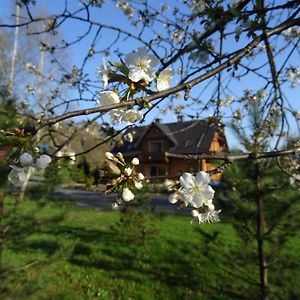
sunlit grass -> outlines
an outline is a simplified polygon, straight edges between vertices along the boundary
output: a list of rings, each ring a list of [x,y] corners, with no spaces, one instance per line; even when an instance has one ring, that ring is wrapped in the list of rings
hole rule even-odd
[[[155,215],[145,219],[150,228],[143,241],[134,239],[134,234],[127,235],[130,228],[121,228],[125,225],[120,222],[120,213],[103,211],[92,209],[78,209],[63,201],[39,202],[26,201],[17,207],[8,198],[5,209],[6,215],[3,226],[9,226],[2,256],[2,270],[0,288],[1,299],[142,299],[239,299],[243,289],[247,290],[249,285],[228,272],[228,266],[224,264],[223,252],[241,246],[231,225],[226,223],[200,225],[196,223],[191,224],[191,216]],[[287,251],[297,259],[299,256],[295,244],[291,243]],[[215,234],[215,240],[225,245],[223,249],[214,244],[209,248],[205,247]],[[211,258],[209,251],[214,251],[215,260]],[[222,266],[217,266],[219,260]]]

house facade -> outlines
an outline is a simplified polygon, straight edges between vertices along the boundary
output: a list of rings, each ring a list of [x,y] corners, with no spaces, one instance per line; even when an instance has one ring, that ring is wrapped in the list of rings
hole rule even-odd
[[[184,172],[190,172],[194,173],[202,170],[205,171],[212,169],[215,167],[211,162],[203,159],[197,161],[193,160],[189,160],[173,157],[172,154],[201,154],[226,152],[228,148],[224,133],[222,128],[217,127],[215,120],[211,119],[202,120],[163,124],[160,122],[154,122],[150,125],[132,128],[127,131],[124,136],[130,134],[134,139],[130,142],[125,142],[121,145],[114,148],[113,153],[122,152],[125,158],[129,160],[134,157],[138,157],[140,161],[139,170],[148,178],[152,179],[160,177],[176,177]],[[220,175],[214,175],[213,180],[220,180]]]

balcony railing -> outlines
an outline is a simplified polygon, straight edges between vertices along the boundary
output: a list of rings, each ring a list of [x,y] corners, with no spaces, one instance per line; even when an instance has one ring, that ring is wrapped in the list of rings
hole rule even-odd
[[[142,162],[164,162],[166,161],[165,154],[164,152],[143,152],[140,158]]]

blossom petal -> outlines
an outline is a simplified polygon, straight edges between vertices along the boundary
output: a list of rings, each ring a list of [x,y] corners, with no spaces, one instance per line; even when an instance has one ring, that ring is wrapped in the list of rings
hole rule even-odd
[[[195,180],[195,184],[203,185],[207,185],[210,181],[210,177],[209,174],[203,171],[201,171],[197,173]]]
[[[180,192],[180,196],[184,202],[186,202],[191,203],[193,200],[193,194],[191,190],[189,189],[187,189],[183,188]]]
[[[215,192],[211,186],[208,185],[204,187],[201,190],[201,195],[204,201],[205,198],[205,200],[209,200],[213,199],[214,195]]]
[[[183,173],[179,180],[180,180],[180,184],[185,188],[188,189],[194,187],[195,183],[194,184],[195,178],[191,173],[186,173],[188,172],[184,173]]]
[[[209,214],[208,212],[206,213],[201,213],[197,216],[198,218],[199,223],[201,223],[206,222],[209,218]]]
[[[194,192],[191,204],[196,208],[200,208],[203,205],[204,199],[202,195],[202,192],[201,194],[195,193]]]

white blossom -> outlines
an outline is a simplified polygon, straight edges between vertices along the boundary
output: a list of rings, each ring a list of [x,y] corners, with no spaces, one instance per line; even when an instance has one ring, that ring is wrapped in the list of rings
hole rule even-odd
[[[141,188],[142,190],[143,184],[140,182],[139,182],[135,181],[134,184],[136,189],[140,190]]]
[[[120,103],[120,100],[118,94],[112,91],[102,91],[104,92],[99,92],[101,98],[97,99],[98,104],[103,106],[115,104]]]
[[[130,176],[131,175],[133,170],[130,168],[128,167],[124,169],[124,173],[126,176]]]
[[[137,178],[138,176],[138,179],[142,181],[143,179],[144,181],[144,175],[142,173],[138,173]]]
[[[19,158],[20,164],[23,166],[30,166],[33,162],[33,158],[31,154],[26,152],[25,152],[21,154]]]
[[[204,213],[199,213],[197,216],[199,223],[203,223],[206,222],[210,223],[214,222],[218,222],[220,221],[219,217],[219,213],[222,211],[220,210],[216,211],[208,211]]]
[[[115,156],[110,152],[106,152],[105,155],[105,157],[109,160],[115,160]]]
[[[196,177],[189,173],[184,173],[180,178],[180,183],[183,188],[180,191],[180,196],[182,200],[194,207],[197,208],[201,207],[204,204],[208,203],[208,201],[212,200],[215,192],[209,184],[210,179],[209,174],[203,171],[197,173]]]
[[[178,200],[179,196],[178,197],[178,193],[174,193],[170,195],[169,194],[168,200],[171,204],[175,204]]]
[[[300,66],[299,66],[295,68],[294,67],[288,68],[286,71],[287,79],[291,82],[292,86],[292,87],[296,87],[295,86],[299,79],[300,81]]]
[[[198,217],[199,214],[198,210],[195,209],[191,211],[192,216],[194,217]]]
[[[130,189],[126,188],[125,188],[122,193],[122,199],[126,202],[128,202],[134,199],[135,196]]]
[[[113,123],[117,123],[124,122],[128,125],[132,124],[143,119],[143,114],[135,109],[130,109],[126,110],[122,108],[117,108],[119,109],[112,109],[110,112],[110,118]]]
[[[124,161],[124,157],[122,153],[120,152],[118,152],[117,155],[116,155],[119,160]]]
[[[164,184],[164,185],[168,191],[171,191],[174,185],[174,181],[167,179],[165,179]]]
[[[124,141],[126,141],[130,143],[133,141],[133,134],[130,132],[126,133],[123,137]]]
[[[292,174],[294,175],[290,177],[289,180],[290,185],[293,187],[297,186],[297,183],[300,183],[300,174]]]
[[[116,108],[118,109],[112,109],[110,112],[110,118],[113,123],[120,123],[122,120],[122,116],[124,113],[124,109],[120,108]]]
[[[130,109],[123,112],[123,113],[121,117],[121,121],[124,121],[128,125],[135,123],[137,121],[141,121],[143,118],[143,114],[138,111],[134,109]]]
[[[132,164],[136,166],[139,165],[139,159],[135,157],[134,157],[131,162]]]
[[[27,71],[32,72],[32,73],[36,72],[36,68],[34,64],[28,62],[27,64],[26,62],[26,67]]]
[[[103,88],[106,89],[108,85],[110,69],[108,69],[106,65],[105,59],[103,56],[103,66],[97,69],[98,73],[102,78],[103,84]]]
[[[35,92],[35,88],[31,85],[27,85],[26,87],[26,91],[25,92],[29,94],[34,94]]]
[[[125,63],[129,70],[128,78],[132,80],[133,82],[137,82],[141,80],[144,80],[148,82],[152,81],[156,76],[153,68],[158,64],[158,59],[153,55],[148,55],[147,53],[147,49],[144,47],[140,47],[135,52],[127,54],[125,58]]]
[[[127,8],[128,6],[128,1],[124,0],[126,1],[118,1],[116,2],[116,6],[118,9],[122,9],[123,10]]]
[[[179,30],[175,30],[171,35],[171,39],[177,42],[180,42],[182,39],[182,35]]]
[[[10,165],[10,166],[12,169],[9,174],[8,176],[8,180],[13,184],[16,185],[21,183],[25,181],[26,179],[26,174],[24,170],[23,169],[13,165]]]
[[[112,209],[114,210],[118,210],[119,208],[119,204],[117,202],[113,202],[112,205]]]
[[[133,17],[134,13],[135,13],[135,9],[133,7],[127,6],[123,11],[126,16],[130,18]]]
[[[239,25],[240,26],[235,27],[234,31],[237,36],[240,36],[241,35],[243,31],[243,27]]]
[[[192,0],[190,6],[191,9],[193,14],[198,14],[204,12],[205,8],[206,10],[207,5],[204,0]]]
[[[43,169],[47,167],[51,162],[51,157],[45,154],[41,155],[38,159],[37,157],[35,164],[35,167],[39,169]]]
[[[170,86],[171,80],[173,75],[173,71],[170,69],[166,69],[161,72],[160,73],[157,79],[157,90],[160,91],[168,89]]]

